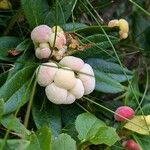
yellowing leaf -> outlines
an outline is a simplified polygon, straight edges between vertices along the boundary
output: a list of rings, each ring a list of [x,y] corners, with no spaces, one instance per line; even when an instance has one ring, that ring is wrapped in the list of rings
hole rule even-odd
[[[144,135],[150,135],[150,124],[149,119],[150,115],[148,116],[144,116],[140,115],[141,116],[136,116],[130,120],[132,122],[128,122],[124,125],[124,129],[125,128],[134,132]],[[145,121],[146,119],[146,123]],[[144,118],[145,117],[145,120]]]
[[[12,7],[10,2],[7,0],[1,0],[0,3],[0,9],[10,9]]]

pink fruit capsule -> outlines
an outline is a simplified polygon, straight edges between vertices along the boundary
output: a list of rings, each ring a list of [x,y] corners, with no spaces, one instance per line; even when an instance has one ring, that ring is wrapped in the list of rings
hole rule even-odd
[[[115,112],[116,114],[114,116],[115,120],[118,121],[123,122],[121,121],[127,120],[125,118],[129,119],[133,118],[133,117],[135,113],[133,109],[127,106],[122,106],[118,108],[117,109]]]

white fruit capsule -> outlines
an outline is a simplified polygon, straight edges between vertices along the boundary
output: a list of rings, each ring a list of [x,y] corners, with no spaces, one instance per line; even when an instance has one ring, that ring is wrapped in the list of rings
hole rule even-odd
[[[55,84],[60,87],[64,88],[68,90],[73,88],[75,84],[76,80],[74,72],[69,68],[65,67],[58,69],[58,71],[56,73],[54,80]]]
[[[54,78],[55,75],[58,69],[56,64],[51,62],[47,63],[44,63],[40,66],[37,68],[36,73],[37,77],[37,81],[39,85],[44,87],[48,85],[53,82]]]
[[[52,26],[52,30],[54,34],[56,31],[56,27],[57,27],[57,32],[58,32],[64,33],[63,29],[59,26],[54,26],[53,28]]]
[[[44,48],[50,48],[50,45],[47,43],[40,43],[39,46],[41,49]]]
[[[68,67],[75,71],[77,71],[81,70],[81,69],[84,65],[84,63],[82,59],[72,56],[66,56],[58,63],[64,66]]]
[[[63,104],[72,104],[75,100],[76,99],[74,95],[68,92],[66,100],[67,101]]]
[[[35,27],[31,33],[31,38],[34,42],[39,43],[45,43],[49,41],[49,37],[52,33],[52,32],[51,28],[46,25],[40,25],[36,27]]]
[[[76,83],[74,87],[68,92],[72,93],[75,97],[77,99],[81,99],[79,98],[83,97],[84,93],[84,89],[83,84],[80,79],[76,79]]]
[[[62,49],[63,47],[66,43],[66,38],[64,34],[62,33],[58,33],[60,32],[56,33],[56,35],[55,37],[55,33],[52,33],[49,38],[49,42],[52,48],[53,46],[56,47],[58,49]]]
[[[67,94],[67,90],[64,89],[57,86],[53,83],[52,83],[46,87],[45,90],[47,98],[52,102],[56,104],[66,104]]]
[[[82,73],[79,73],[79,78],[82,82],[84,87],[84,95],[87,95],[91,93],[95,88],[95,80],[94,73],[92,67],[88,64],[84,64],[83,68],[79,71]]]
[[[38,48],[35,50],[35,54],[38,59],[46,59],[50,57],[51,51],[49,48],[41,48],[43,49]]]

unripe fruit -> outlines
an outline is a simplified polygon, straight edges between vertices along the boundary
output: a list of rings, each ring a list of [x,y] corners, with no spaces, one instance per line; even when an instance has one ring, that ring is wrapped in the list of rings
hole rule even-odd
[[[35,27],[31,33],[31,38],[34,42],[39,43],[45,43],[49,41],[49,37],[52,33],[52,32],[51,28],[46,25],[40,25],[36,27]]]
[[[135,141],[131,139],[131,140],[124,141],[122,145],[123,145],[123,147],[127,148],[129,150],[140,150],[140,147],[139,146]]]
[[[114,27],[119,26],[119,21],[116,19],[109,21],[108,26],[109,27]]]
[[[127,120],[125,118],[129,119],[133,118],[135,113],[133,109],[127,106],[122,106],[118,108],[117,109],[115,112],[116,114],[114,116],[115,120],[118,121],[123,122],[121,121]]]
[[[63,33],[56,33],[56,37],[55,37],[55,33],[52,33],[49,38],[49,42],[52,48],[53,46],[56,47],[57,49],[62,49],[63,47],[66,44],[66,38],[65,35]],[[54,42],[56,43],[54,44]],[[56,38],[56,39],[55,39]]]
[[[72,56],[66,56],[58,63],[64,66],[66,66],[70,68],[75,71],[78,71],[82,69],[84,65],[84,63],[82,59]]]
[[[43,65],[39,66],[36,71],[37,79],[37,81],[39,85],[44,87],[48,85],[53,82],[55,75],[58,69],[56,64],[51,62],[47,63],[43,63]]]
[[[129,31],[129,27],[128,22],[124,19],[120,19],[119,22],[119,26],[121,31],[125,33],[128,33]]]
[[[120,39],[126,39],[128,37],[128,33],[125,33],[121,31],[119,31]]]
[[[55,84],[60,87],[64,88],[68,90],[72,89],[74,87],[76,80],[74,72],[69,68],[65,67],[58,69],[58,71],[56,73],[54,80]]]
[[[57,26],[57,32],[59,32],[63,33],[64,32],[62,28],[59,26]],[[55,33],[56,31],[56,26],[52,27],[52,32]]]
[[[50,45],[47,43],[40,43],[39,46],[41,49],[44,48],[50,48]]]
[[[79,76],[78,76],[81,81],[82,81],[84,88],[84,95],[87,95],[91,93],[95,88],[95,80],[94,73],[92,67],[88,64],[84,64],[83,68],[80,70]]]
[[[64,89],[57,86],[53,83],[52,83],[46,87],[45,90],[47,98],[52,102],[56,104],[66,104],[67,94],[67,90]]]
[[[75,86],[70,90],[70,94],[71,92],[75,97],[77,99],[81,99],[79,98],[83,97],[84,93],[84,88],[82,83],[80,79],[76,79],[76,81]]]
[[[37,48],[35,52],[36,57],[39,59],[46,59],[50,57],[51,51],[49,48],[41,48],[43,49]]]
[[[74,95],[68,92],[66,100],[67,101],[63,104],[72,104],[75,100],[76,99]]]

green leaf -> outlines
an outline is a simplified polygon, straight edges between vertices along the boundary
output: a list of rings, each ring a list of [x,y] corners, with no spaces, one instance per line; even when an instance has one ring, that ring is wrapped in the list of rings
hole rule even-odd
[[[2,36],[4,37],[0,37],[0,60],[2,58],[6,58],[8,54],[8,50],[14,49],[21,41],[20,38],[8,36]]]
[[[62,122],[63,126],[66,126],[71,123],[74,123],[75,120],[78,115],[84,112],[83,109],[82,109],[76,104],[74,103],[70,105],[62,105],[61,110]]]
[[[35,65],[31,65],[33,66],[29,66],[22,69],[16,73],[13,77],[8,80],[7,81],[0,89],[0,98],[3,98],[5,102],[6,101],[15,93],[13,92],[16,92],[25,82],[26,84],[26,81],[30,79],[35,69]]]
[[[145,116],[146,115],[149,115],[150,113],[150,104],[148,103],[149,104],[145,104],[142,108],[142,112],[140,109],[137,113],[138,115],[142,115],[143,112]]]
[[[26,140],[20,139],[13,139],[9,140],[5,140],[7,141],[1,140],[0,141],[0,149],[3,144],[4,144],[3,149],[4,150],[26,150],[30,143],[31,142]]]
[[[28,148],[26,149],[29,150],[36,150],[34,149],[39,150],[51,150],[51,133],[48,127],[44,126],[46,127],[43,127],[39,129],[38,130],[35,135],[34,131],[29,137],[28,135],[27,139],[30,140],[30,144]]]
[[[9,71],[6,71],[0,74],[0,87],[4,84],[7,78]]]
[[[37,1],[33,0],[21,0],[21,5],[23,9],[28,22],[30,24],[31,28],[33,28],[41,24],[44,24],[44,20],[47,13],[48,13],[47,10],[49,10],[49,6],[48,5],[47,0],[35,0]]]
[[[107,93],[118,93],[124,91],[125,89],[120,83],[120,82],[124,82],[131,79],[132,77],[132,72],[125,68],[121,68],[118,64],[101,59],[95,58],[88,58],[90,59],[86,59],[86,62],[91,65],[94,71],[96,79],[96,88],[95,90]],[[124,73],[125,71],[127,75],[127,77]],[[123,71],[124,69],[124,72]],[[128,77],[128,80],[127,78]]]
[[[96,145],[101,144],[105,144],[109,146],[111,146],[115,144],[119,139],[120,141],[120,139],[116,132],[116,129],[115,129],[111,127],[101,127],[94,137],[93,136],[91,140],[90,138],[90,142],[91,142]]]
[[[103,32],[100,26],[87,26],[89,27],[80,28],[82,29],[77,29],[75,32],[79,34],[84,34],[86,36],[93,35],[99,33],[103,33]],[[113,32],[118,31],[118,28],[111,28],[107,26],[102,26],[105,31],[111,33],[109,32]]]
[[[100,72],[96,70],[94,70],[96,81],[96,85],[95,90],[98,91],[106,93],[116,93],[123,92],[125,89],[120,83],[116,81],[109,77],[106,73]]]
[[[27,50],[28,50],[32,43],[33,42],[29,39],[26,39],[18,45],[16,46],[16,50],[22,52],[26,51]]]
[[[98,144],[105,144],[109,146],[113,145],[113,144],[119,140],[119,137],[116,132],[114,128],[110,127],[107,127],[105,123],[97,118],[93,115],[88,113],[83,113],[77,117],[76,122],[75,121],[76,128],[79,134],[78,137],[81,141],[80,146],[81,144],[81,148],[84,144],[90,145],[93,144],[97,145]]]
[[[79,134],[78,137],[81,140],[87,140],[96,135],[96,134],[100,127],[106,127],[105,123],[97,118],[93,115],[89,113],[83,113],[77,117],[75,124],[77,130]]]
[[[0,120],[3,115],[4,113],[4,100],[2,99],[0,99]]]
[[[47,14],[45,18],[45,22],[44,23],[52,26],[57,25],[65,24],[66,22],[69,18],[72,12],[71,11],[73,8],[76,1],[76,0],[61,0],[57,1],[51,6],[49,10],[51,11],[47,11]],[[58,2],[57,4],[55,3]]]
[[[23,8],[27,19],[29,23],[32,28],[41,24],[46,24],[50,26],[57,25],[55,24],[59,25],[64,24],[69,17],[70,17],[71,13],[71,11],[75,3],[75,0],[69,0],[71,1],[63,0],[56,1],[58,2],[57,5],[55,1],[52,5],[53,6],[49,6],[47,0],[29,0],[31,1],[25,0],[21,0],[22,9]],[[59,18],[57,21],[57,17]]]
[[[32,113],[34,121],[38,129],[39,128],[40,128],[44,126],[48,126],[51,129],[53,138],[57,137],[61,131],[62,126],[61,123],[61,115],[59,106],[52,103],[47,99],[46,98],[45,94],[44,89],[38,89],[34,99],[34,101],[32,109]]]
[[[30,131],[26,129],[24,125],[20,122],[20,120],[15,117],[16,116],[9,114],[11,115],[6,115],[2,117],[0,121],[3,126],[8,129],[16,132],[17,133],[21,134],[22,136],[26,136],[30,134]]]
[[[18,58],[14,64],[15,67],[11,70],[9,71],[8,78],[9,80],[12,76],[13,77],[14,74],[19,73],[17,72],[24,68],[29,66],[30,65],[35,64],[33,62],[35,59],[35,57],[33,57],[33,52],[29,49],[30,50],[26,49],[22,48],[24,47],[20,48],[23,50],[24,49],[24,53]],[[26,45],[26,47],[27,49],[29,45]],[[20,47],[19,45],[21,44],[17,45]]]
[[[29,99],[30,95],[32,91],[31,88],[32,90],[32,86],[28,87],[29,85],[29,81],[28,81],[18,90],[5,102],[4,107],[4,113],[5,115],[15,111],[17,109],[24,105]]]
[[[76,142],[68,135],[63,133],[62,135],[61,133],[57,139],[53,141],[53,146],[52,144],[53,148],[51,149],[56,150],[77,150],[76,146]]]
[[[134,71],[133,77],[131,81],[131,85],[129,84],[126,92],[125,99],[124,98],[125,105],[129,106],[135,109],[137,108],[138,104],[137,103],[137,99],[136,101],[135,94],[138,100],[139,99],[139,95],[136,93],[139,93],[139,82],[138,84],[139,79],[139,75],[137,74],[139,74],[137,70],[135,73]],[[132,89],[131,87],[132,85]]]
[[[140,146],[141,150],[148,150],[150,145],[150,136],[144,136],[136,134],[132,134],[132,135],[138,144]]]
[[[105,34],[96,34],[88,36],[81,40],[83,43],[90,43],[88,42],[95,43],[100,43],[106,41],[108,41],[107,36],[106,38]],[[113,36],[109,35],[108,36],[112,42],[113,41],[119,42],[119,39]]]
[[[81,28],[87,27],[87,25],[82,23],[78,23],[76,22],[74,23],[67,23],[62,26],[62,27],[64,30],[65,31],[69,32],[74,31]]]

